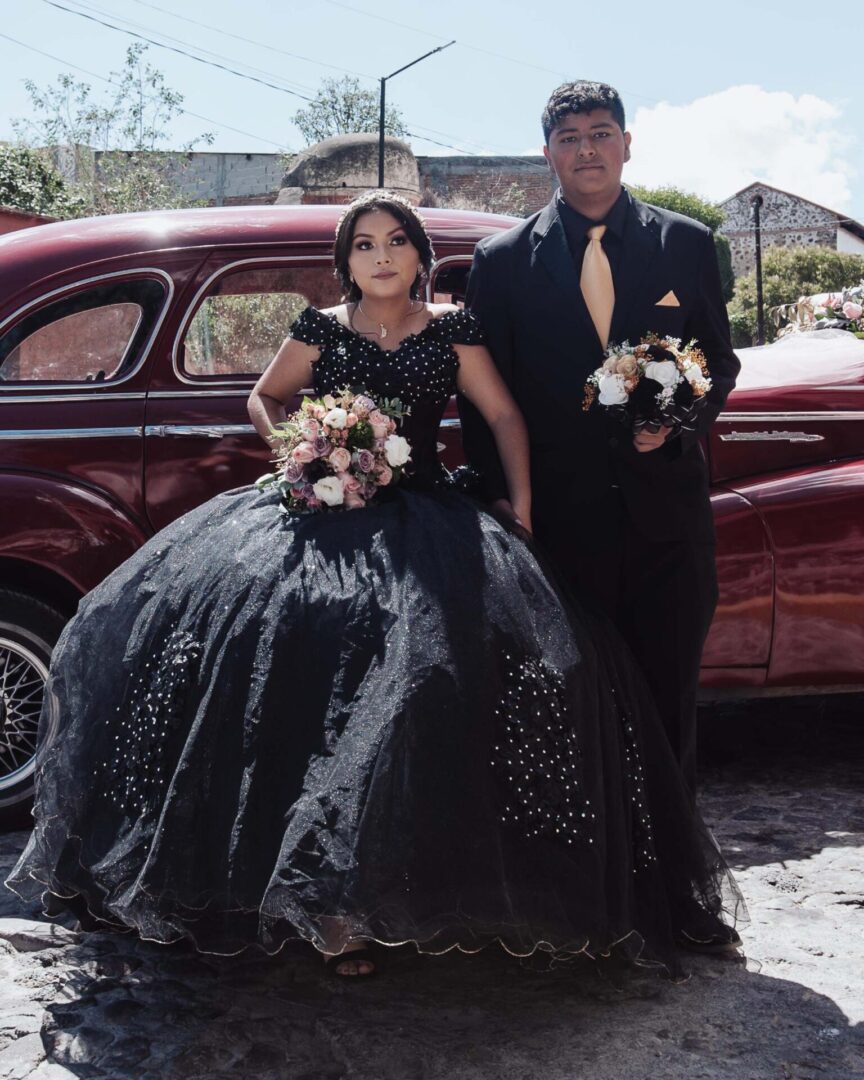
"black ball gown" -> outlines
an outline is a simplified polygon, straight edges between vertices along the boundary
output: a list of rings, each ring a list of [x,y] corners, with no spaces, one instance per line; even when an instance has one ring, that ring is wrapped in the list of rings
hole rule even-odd
[[[388,352],[310,307],[292,327],[292,336],[322,349],[313,374],[320,395],[352,385],[411,406],[402,430],[413,446],[414,476],[357,511],[282,515],[277,494],[246,487],[220,495],[165,528],[84,599],[56,649],[45,706],[59,717],[60,731],[41,763],[35,806],[35,831],[8,884],[28,900],[51,894],[160,943],[188,938],[201,950],[231,954],[254,942],[273,952],[294,938],[336,951],[349,939],[416,944],[423,952],[472,951],[497,941],[512,954],[601,955],[616,947],[633,958],[674,965],[673,937],[683,902],[731,921],[740,914],[740,897],[709,834],[693,811],[642,679],[615,633],[564,599],[533,551],[463,493],[448,488],[436,454],[437,429],[459,367],[454,345],[481,340],[471,315],[448,312]]]

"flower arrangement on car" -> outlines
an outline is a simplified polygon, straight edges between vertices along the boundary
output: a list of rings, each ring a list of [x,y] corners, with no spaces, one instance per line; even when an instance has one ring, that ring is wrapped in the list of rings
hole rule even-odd
[[[408,440],[397,433],[398,422],[407,412],[397,398],[377,401],[361,389],[346,390],[316,399],[304,397],[300,409],[270,430],[279,443],[275,458],[277,470],[260,478],[256,483],[260,489],[275,488],[280,493],[284,510],[289,513],[363,508],[380,489],[397,484],[412,454]]]
[[[603,364],[588,377],[582,407],[586,411],[596,404],[605,408],[608,414],[626,425],[635,433],[643,431],[657,432],[663,425],[676,431],[692,429],[694,416],[705,403],[705,397],[712,385],[705,356],[693,340],[683,346],[680,339],[652,334],[647,335],[634,346],[627,342],[609,347]]]
[[[778,306],[771,311],[775,324],[778,328],[785,320],[786,324],[779,329],[778,336],[784,336],[794,332],[830,329],[844,329],[864,338],[864,282],[858,285],[842,289],[838,292],[823,293],[800,297],[796,303]]]

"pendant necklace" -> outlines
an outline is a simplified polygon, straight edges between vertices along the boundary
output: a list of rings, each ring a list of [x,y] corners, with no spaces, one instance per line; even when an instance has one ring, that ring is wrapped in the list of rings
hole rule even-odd
[[[382,340],[387,338],[389,331],[388,327],[384,323],[371,319],[363,309],[359,300],[356,304],[356,308],[369,322],[374,324],[377,322],[379,329],[377,334]],[[413,302],[408,311],[391,327],[396,330],[411,315],[419,313],[420,308],[413,309]],[[420,306],[422,309],[422,302]]]

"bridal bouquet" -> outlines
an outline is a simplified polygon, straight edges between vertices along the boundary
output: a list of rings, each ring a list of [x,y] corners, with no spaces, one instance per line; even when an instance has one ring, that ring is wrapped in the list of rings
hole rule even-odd
[[[705,404],[705,396],[712,385],[704,355],[692,340],[683,348],[680,339],[648,334],[635,347],[626,342],[608,347],[604,364],[590,375],[585,387],[583,409],[587,411],[596,403],[606,408],[608,413],[629,426],[635,434],[644,431],[657,432],[662,425],[677,430],[691,428],[694,415]]]
[[[398,399],[383,399],[378,402],[361,390],[346,390],[317,399],[304,398],[300,409],[270,430],[280,443],[276,456],[277,470],[257,480],[258,488],[275,487],[281,494],[284,506],[288,512],[362,508],[382,488],[397,483],[411,455],[410,445],[405,438],[396,434],[397,422],[406,413]]]

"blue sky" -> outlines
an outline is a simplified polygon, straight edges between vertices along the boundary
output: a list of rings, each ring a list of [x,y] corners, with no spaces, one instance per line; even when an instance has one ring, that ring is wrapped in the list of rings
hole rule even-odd
[[[174,142],[178,147],[205,129],[215,132],[214,150],[257,152],[301,148],[302,141],[290,118],[303,101],[284,90],[311,96],[323,77],[359,73],[364,85],[377,89],[376,79],[453,37],[458,43],[390,81],[388,97],[403,110],[417,154],[454,152],[418,136],[476,153],[540,152],[539,115],[549,91],[566,78],[588,77],[610,82],[622,92],[634,141],[625,179],[651,184],[672,183],[719,200],[758,177],[864,221],[864,72],[856,44],[845,45],[844,14],[797,0],[699,5],[689,2],[578,5],[557,0],[440,0],[425,5],[386,0],[206,0],[55,0],[59,4],[232,67],[283,87],[275,90],[151,44],[148,58],[184,96],[190,114],[175,121]],[[13,139],[10,120],[30,111],[23,79],[46,85],[65,69],[98,87],[105,85],[71,65],[105,77],[121,67],[131,37],[40,0],[6,1],[0,31],[0,138]],[[854,41],[861,33],[854,17],[848,29]]]

